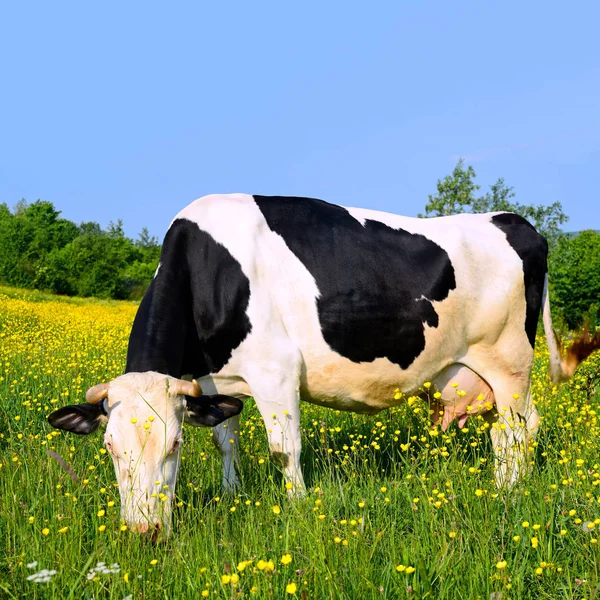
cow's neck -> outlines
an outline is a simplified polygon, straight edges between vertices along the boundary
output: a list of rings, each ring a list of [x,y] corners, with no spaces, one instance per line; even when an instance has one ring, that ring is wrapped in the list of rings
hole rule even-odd
[[[231,357],[234,349],[238,347],[251,331],[251,325],[246,313],[250,295],[249,281],[238,262],[225,247],[191,221],[184,219],[175,219],[164,240],[159,269],[141,304],[135,319],[129,341],[126,372],[156,371],[177,377],[191,373],[195,378],[220,371]]]
[[[177,281],[176,273],[166,271],[159,273],[152,282],[144,297],[136,315],[130,336],[127,357],[126,372],[137,372],[154,371],[178,377],[185,373],[191,373],[198,377],[208,371],[201,363],[202,353],[198,350],[200,345],[193,318],[189,285],[182,281]],[[195,358],[196,365],[189,364],[191,358]]]

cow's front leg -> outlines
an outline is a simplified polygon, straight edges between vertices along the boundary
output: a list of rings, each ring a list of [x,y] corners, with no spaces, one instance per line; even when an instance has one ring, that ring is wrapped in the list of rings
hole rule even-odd
[[[213,437],[213,441],[222,458],[223,476],[223,491],[228,492],[234,492],[238,489],[240,484],[237,473],[236,468],[238,461],[240,415],[235,415],[224,422],[212,428]]]
[[[267,432],[270,452],[273,461],[279,466],[283,473],[287,484],[287,492],[289,497],[302,497],[306,491],[300,464],[301,447],[299,397],[299,378],[294,375],[297,369],[291,369],[291,373],[283,376],[269,376],[250,384],[256,404],[263,418]]]

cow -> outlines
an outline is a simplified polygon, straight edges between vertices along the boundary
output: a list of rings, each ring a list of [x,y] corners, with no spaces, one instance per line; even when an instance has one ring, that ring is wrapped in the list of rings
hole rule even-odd
[[[242,399],[253,397],[266,425],[270,453],[284,474],[290,495],[302,495],[305,486],[301,469],[300,399],[336,409],[371,414],[401,403],[406,396],[422,393],[424,381],[432,385],[433,419],[444,429],[456,418],[461,426],[470,414],[497,415],[490,430],[495,456],[495,475],[498,486],[511,486],[527,468],[526,447],[538,430],[539,417],[529,390],[538,320],[541,311],[550,355],[550,375],[555,382],[568,380],[580,361],[600,346],[600,336],[583,336],[564,354],[553,331],[548,295],[547,242],[528,221],[513,213],[464,214],[422,220],[364,209],[348,208],[309,198],[231,194],[203,196],[182,210],[172,222],[164,240],[158,269],[139,307],[130,333],[125,374],[88,390],[85,403],[61,408],[47,417],[53,427],[87,435],[106,422],[105,444],[113,460],[121,498],[121,517],[138,532],[168,530],[182,441],[182,423],[213,427],[213,439],[223,458],[223,489],[233,491],[238,485],[236,463]]]

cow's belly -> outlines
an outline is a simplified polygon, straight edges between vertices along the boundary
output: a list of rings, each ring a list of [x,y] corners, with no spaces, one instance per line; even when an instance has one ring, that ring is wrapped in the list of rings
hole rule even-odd
[[[444,429],[456,418],[461,427],[468,417],[490,411],[494,404],[494,395],[488,383],[475,372],[462,364],[452,364],[435,373],[430,372],[426,374],[417,369],[403,371],[385,359],[378,359],[372,363],[353,365],[349,368],[341,361],[331,361],[324,364],[321,368],[307,369],[306,379],[303,383],[303,399],[310,402],[335,409],[370,414],[401,404],[408,395],[425,395],[423,385],[427,381],[432,383],[429,394],[433,411],[432,420],[441,424]],[[437,400],[433,399],[436,390],[442,394]],[[401,397],[395,398],[397,389],[402,392]]]
[[[426,378],[426,372],[417,366],[404,370],[383,357],[367,363],[354,363],[334,353],[312,359],[305,355],[305,368],[301,382],[302,398],[309,402],[341,410],[371,414],[402,403],[402,398],[395,399],[396,390],[400,390],[403,396],[418,393],[419,388]]]
[[[334,353],[329,353],[318,355],[305,352],[300,384],[301,400],[334,409],[366,414],[374,414],[382,410],[399,405],[410,395],[425,395],[423,384],[428,381],[432,383],[429,394],[433,411],[432,419],[445,429],[454,419],[458,419],[461,427],[468,416],[484,413],[491,409],[495,403],[493,393],[486,381],[468,367],[448,360],[446,364],[434,362],[430,364],[424,358],[406,371],[383,357],[368,363],[354,363]],[[207,394],[225,394],[240,398],[252,396],[252,389],[240,374],[226,366],[221,372],[201,378],[199,382]],[[432,399],[435,391],[439,391],[442,396],[436,400]],[[395,398],[397,389],[402,392],[399,398]]]

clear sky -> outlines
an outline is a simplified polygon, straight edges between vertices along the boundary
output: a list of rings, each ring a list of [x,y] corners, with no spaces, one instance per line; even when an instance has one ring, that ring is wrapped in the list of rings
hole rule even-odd
[[[600,33],[600,2],[426,0],[383,2],[130,2],[24,2],[3,2],[0,11],[0,201],[12,206],[21,198],[51,200],[69,220],[108,222],[122,217],[126,232],[134,238],[144,225],[161,238],[174,214],[195,198],[209,193],[230,192],[314,196],[336,203],[414,215],[421,211],[438,178],[450,173],[460,155],[475,167],[483,191],[500,176],[513,186],[521,203],[547,204],[558,200],[571,218],[565,229],[600,228]]]

